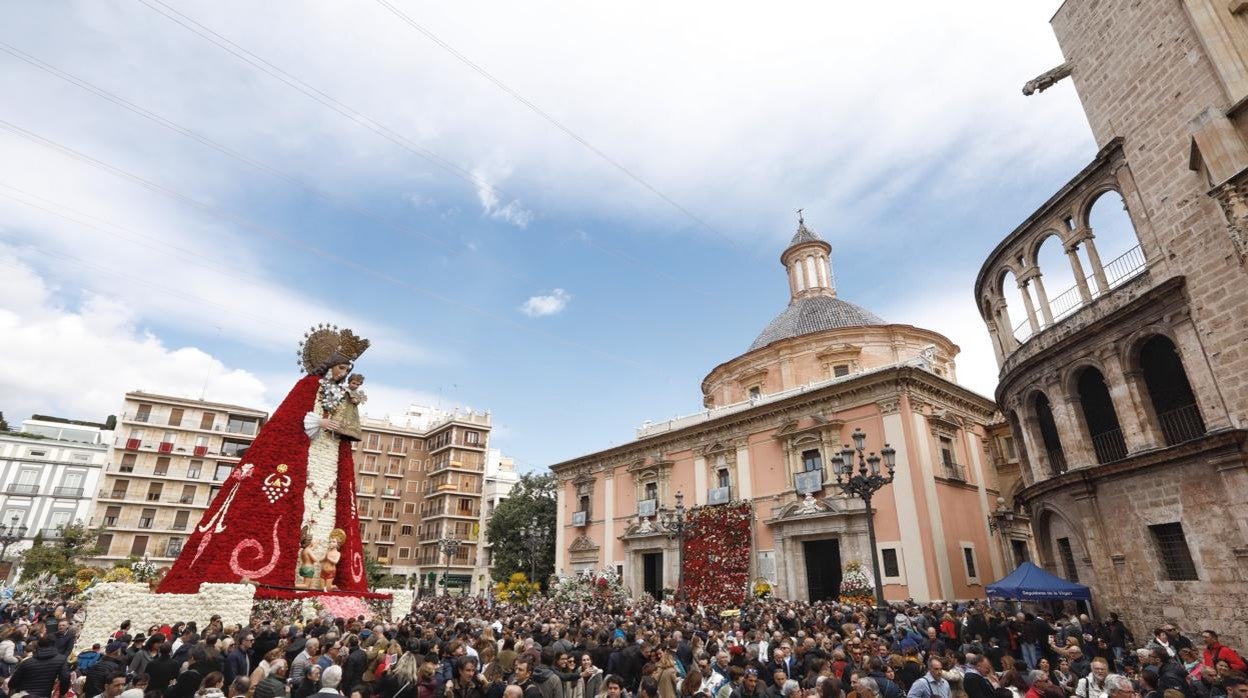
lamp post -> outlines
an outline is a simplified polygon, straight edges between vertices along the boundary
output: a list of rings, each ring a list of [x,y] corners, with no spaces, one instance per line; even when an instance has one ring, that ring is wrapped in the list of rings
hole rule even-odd
[[[687,528],[686,511],[683,501],[683,493],[679,491],[675,494],[676,504],[674,510],[665,512],[663,519],[663,525],[669,538],[675,538],[678,542],[678,587],[679,597],[682,604],[686,603],[687,598],[684,580],[683,560],[684,552],[685,533]]]
[[[4,559],[9,546],[21,540],[25,537],[28,527],[24,525],[19,525],[19,515],[13,514],[10,524],[0,524],[0,560]]]
[[[999,533],[1006,559],[1011,561],[1015,567],[1020,562],[1013,559],[1012,551],[1006,543],[1009,539],[1008,534],[1012,530],[1016,514],[1014,510],[1008,506],[1004,497],[997,497],[997,509],[987,514],[987,522],[989,531]]]
[[[452,558],[458,551],[462,545],[461,541],[451,538],[441,538],[438,542],[440,551],[446,556],[446,565],[443,580],[444,595],[449,595],[449,574]]]
[[[867,523],[873,575],[878,627],[883,628],[887,623],[888,608],[884,602],[872,506],[872,496],[885,485],[893,482],[896,462],[896,452],[886,443],[878,456],[875,452],[865,455],[866,434],[857,427],[852,434],[853,448],[846,444],[840,453],[831,459],[837,475],[837,484],[844,493],[861,498],[866,506]],[[880,475],[880,461],[884,462],[887,474]],[[854,473],[855,454],[857,458],[858,470]]]
[[[530,572],[529,581],[534,583],[536,574],[536,564],[539,551],[544,548],[549,538],[549,533],[546,528],[536,523],[529,523],[521,528],[521,539],[530,552]]]

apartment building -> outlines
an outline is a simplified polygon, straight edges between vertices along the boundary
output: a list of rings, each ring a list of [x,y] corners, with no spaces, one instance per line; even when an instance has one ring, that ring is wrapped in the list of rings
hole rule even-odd
[[[95,498],[90,524],[101,528],[95,564],[107,564],[132,556],[145,557],[158,565],[169,564],[179,555],[191,529],[199,520],[227,477],[238,464],[269,414],[254,408],[135,391],[126,394],[100,489]]]
[[[448,412],[422,406],[411,406],[404,415],[382,419],[362,418],[363,439],[355,445],[354,459],[357,471],[357,508],[365,550],[392,574],[405,577],[409,585],[431,587],[445,575],[452,590],[471,594],[480,586],[473,577],[479,549],[481,501],[491,420],[490,414],[459,410]],[[459,541],[459,547],[449,561],[438,544],[443,538]]]
[[[48,418],[24,420],[19,432],[0,432],[0,525],[22,533],[20,539],[10,544],[4,552],[9,556],[30,546],[36,537],[45,540],[58,538],[66,525],[87,520],[93,493],[97,487],[107,459],[112,432],[103,424]],[[0,576],[7,579],[10,563],[0,561]]]
[[[493,564],[490,542],[486,534],[491,516],[497,507],[509,496],[512,489],[519,481],[519,476],[515,470],[514,459],[502,455],[501,450],[491,448],[487,452],[479,529],[485,538],[479,547],[474,575],[476,589],[487,589],[492,584],[490,570]]]

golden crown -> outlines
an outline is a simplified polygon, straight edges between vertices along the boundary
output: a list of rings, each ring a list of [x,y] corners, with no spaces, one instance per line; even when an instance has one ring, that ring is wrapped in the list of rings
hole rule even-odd
[[[344,328],[340,330],[336,325],[320,324],[306,332],[297,352],[299,359],[298,363],[306,373],[321,373],[331,366],[341,363],[354,363],[370,346],[369,340],[358,337],[352,330]]]

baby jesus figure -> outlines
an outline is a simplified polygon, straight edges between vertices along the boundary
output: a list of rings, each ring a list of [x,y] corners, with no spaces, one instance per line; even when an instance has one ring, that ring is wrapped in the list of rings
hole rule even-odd
[[[350,374],[345,390],[346,398],[334,410],[330,417],[339,425],[339,432],[343,438],[358,441],[362,439],[362,433],[358,406],[367,401],[367,396],[361,387],[364,382],[365,378],[361,373]]]

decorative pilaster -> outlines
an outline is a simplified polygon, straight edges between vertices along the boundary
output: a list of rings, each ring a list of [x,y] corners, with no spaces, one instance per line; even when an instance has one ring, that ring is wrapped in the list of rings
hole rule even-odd
[[[1248,169],[1212,190],[1209,194],[1218,201],[1227,220],[1227,232],[1241,265],[1248,259]]]

